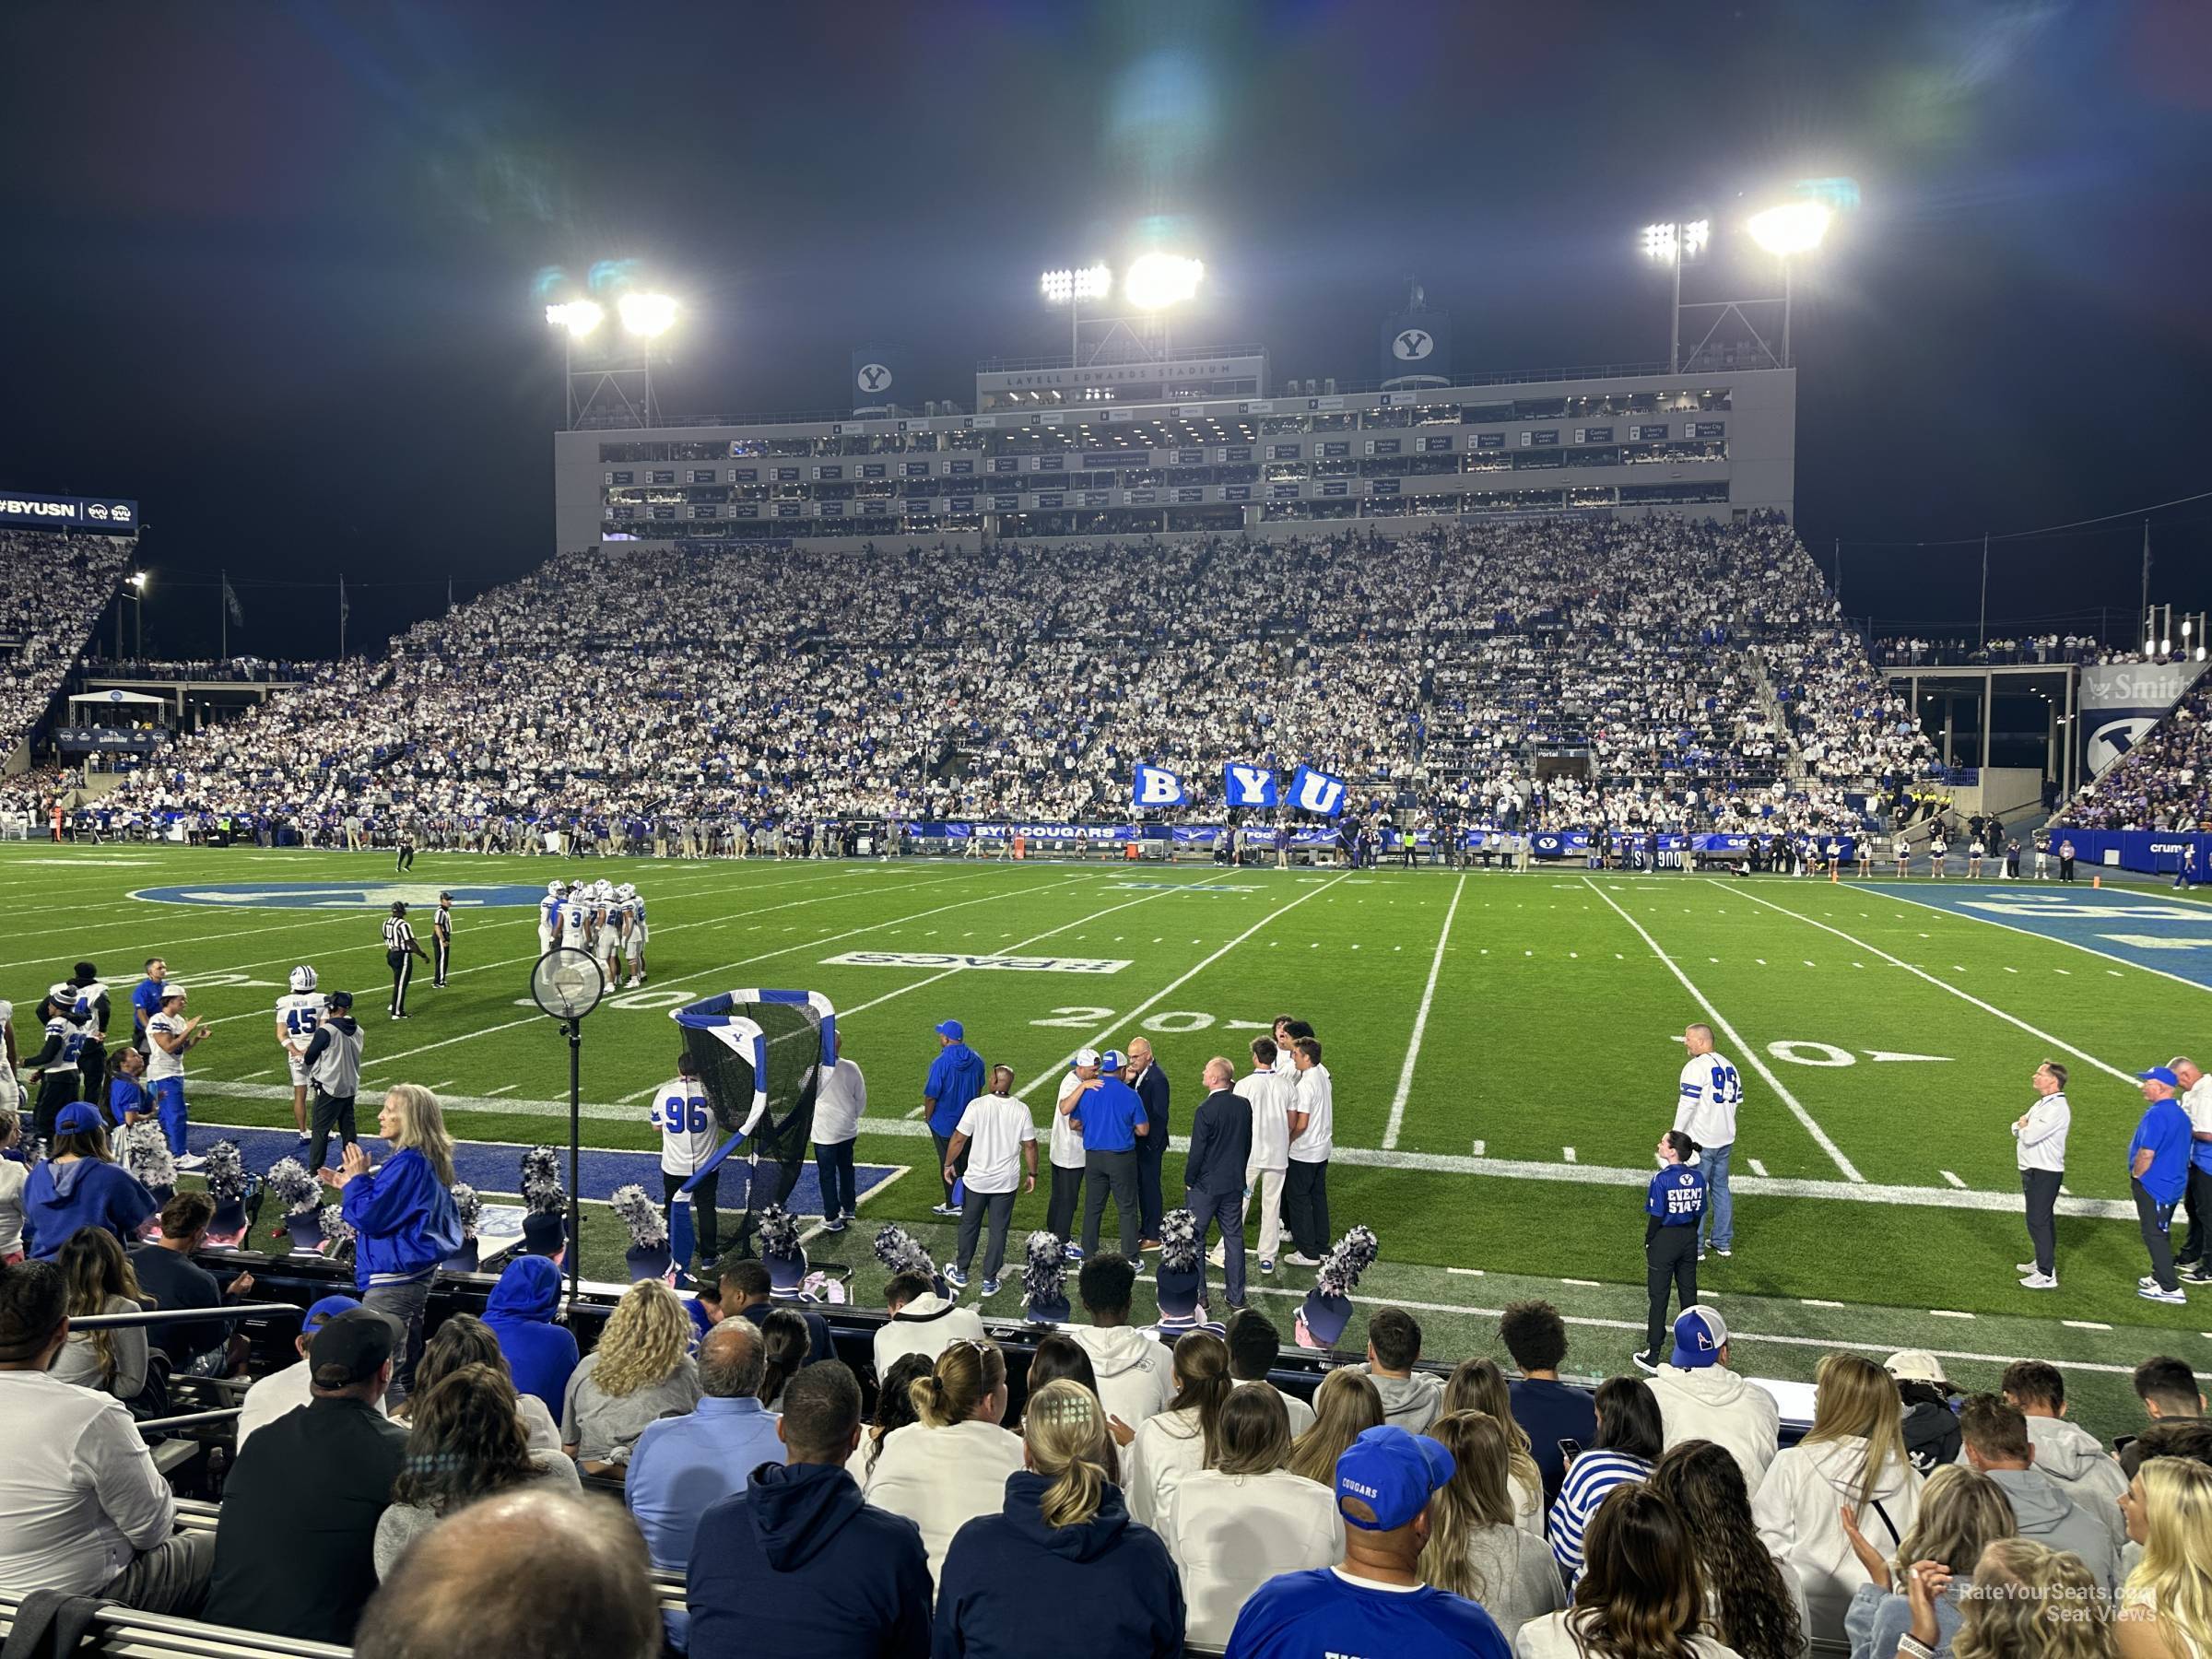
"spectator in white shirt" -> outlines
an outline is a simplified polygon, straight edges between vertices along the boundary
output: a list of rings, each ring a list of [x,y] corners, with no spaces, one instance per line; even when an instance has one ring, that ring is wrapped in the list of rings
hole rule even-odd
[[[1164,1524],[1177,1485],[1191,1473],[1209,1465],[1217,1457],[1221,1413],[1236,1386],[1229,1374],[1227,1347],[1221,1338],[1203,1330],[1184,1333],[1173,1349],[1172,1376],[1175,1391],[1166,1408],[1136,1426],[1136,1435],[1123,1461],[1123,1488],[1132,1518],[1141,1524],[1157,1527]]]
[[[1085,1262],[1078,1277],[1077,1296],[1088,1323],[1065,1328],[1091,1357],[1100,1399],[1112,1423],[1117,1420],[1134,1430],[1166,1406],[1172,1392],[1169,1349],[1130,1323],[1135,1268],[1119,1253],[1104,1252]]]
[[[1660,1365],[1646,1383],[1658,1403],[1664,1427],[1664,1443],[1668,1449],[1695,1439],[1721,1444],[1738,1461],[1748,1490],[1757,1490],[1779,1448],[1780,1406],[1771,1393],[1730,1370],[1731,1347],[1727,1326],[1718,1309],[1694,1304],[1676,1319],[1671,1360]]]
[[[2169,1063],[2183,1088],[2178,1098],[2190,1120],[2192,1134],[2191,1163],[2184,1193],[2188,1225],[2183,1245],[2175,1256],[2181,1277],[2196,1283],[2212,1282],[2212,1080],[2192,1058],[2179,1055]]]
[[[912,1520],[920,1530],[935,1581],[955,1534],[969,1520],[1002,1512],[1006,1477],[1024,1469],[1022,1438],[1001,1426],[1008,1406],[1005,1358],[990,1341],[963,1339],[946,1348],[930,1374],[912,1384],[911,1394],[920,1419],[892,1431],[881,1443],[862,1488],[868,1502]]]
[[[818,1086],[813,1124],[816,1160],[822,1197],[825,1232],[841,1232],[857,1214],[853,1148],[866,1103],[865,1078],[856,1064],[842,1057],[842,1030],[836,1034],[838,1060]]]
[[[917,1272],[894,1273],[884,1289],[890,1318],[876,1331],[873,1340],[873,1360],[878,1382],[888,1377],[893,1363],[908,1354],[920,1355],[932,1365],[949,1345],[962,1338],[981,1340],[985,1335],[979,1312],[938,1293],[935,1281]]]
[[[1333,1147],[1333,1098],[1331,1075],[1322,1062],[1322,1046],[1315,1037],[1296,1038],[1292,1046],[1296,1074],[1296,1094],[1288,1109],[1288,1125],[1290,1135],[1283,1206],[1295,1248],[1288,1259],[1295,1265],[1316,1267],[1329,1248],[1331,1236],[1326,1187],[1327,1166]]]
[[[2045,1061],[2037,1068],[2030,1081],[2039,1100],[2011,1125],[2026,1205],[2026,1222],[2034,1259],[2018,1265],[2023,1288],[2040,1289],[2056,1288],[2054,1208],[2064,1177],[2065,1150],[2070,1124],[2070,1106],[2065,1092],[2068,1069],[2061,1063]]]
[[[115,1600],[144,1611],[189,1614],[199,1607],[212,1564],[214,1537],[209,1532],[173,1535],[174,1501],[123,1402],[109,1395],[59,1382],[49,1374],[69,1335],[64,1275],[51,1264],[33,1262],[0,1268],[0,1420],[6,1422],[10,1452],[0,1463],[0,1591],[17,1598],[41,1589]]]
[[[1186,1641],[1204,1646],[1224,1646],[1243,1602],[1262,1584],[1276,1575],[1328,1567],[1341,1558],[1344,1530],[1329,1489],[1288,1471],[1292,1435],[1281,1394],[1265,1386],[1235,1387],[1220,1412],[1217,1454],[1210,1466],[1187,1473],[1176,1487],[1159,1527],[1181,1575],[1186,1606]]]
[[[1278,1329],[1256,1308],[1246,1308],[1230,1316],[1226,1331],[1230,1374],[1239,1385],[1264,1388],[1277,1394],[1284,1406],[1293,1441],[1312,1426],[1315,1416],[1312,1404],[1274,1385],[1269,1374],[1282,1353]]]
[[[1709,1239],[1712,1249],[1724,1258],[1733,1253],[1733,1212],[1728,1180],[1741,1088],[1736,1069],[1715,1051],[1712,1029],[1700,1022],[1687,1026],[1684,1035],[1687,1056],[1679,1077],[1679,1095],[1673,1127],[1688,1134],[1698,1148],[1697,1160],[1705,1176],[1707,1199],[1700,1223],[1699,1251],[1701,1257]]]
[[[241,1403],[241,1414],[236,1424],[236,1445],[241,1448],[251,1434],[290,1411],[306,1406],[312,1396],[311,1369],[305,1360],[312,1335],[332,1318],[361,1306],[354,1297],[334,1294],[310,1305],[294,1345],[300,1362],[268,1373],[251,1384]],[[386,1409],[381,1398],[373,1404],[381,1414]]]
[[[1253,1123],[1252,1143],[1247,1170],[1246,1210],[1256,1194],[1261,1214],[1257,1252],[1261,1273],[1272,1275],[1281,1241],[1283,1193],[1289,1153],[1289,1111],[1296,1082],[1277,1071],[1278,1049],[1273,1039],[1262,1036],[1250,1044],[1254,1068],[1234,1085],[1237,1092],[1251,1103]],[[1216,1253],[1217,1265],[1223,1258]]]
[[[946,1272],[947,1280],[957,1289],[965,1289],[978,1241],[987,1220],[989,1235],[983,1264],[982,1292],[986,1298],[997,1293],[1006,1253],[1006,1243],[1018,1190],[1034,1193],[1036,1182],[1036,1131],[1027,1105],[1012,1096],[1014,1073],[1003,1064],[991,1068],[987,1092],[968,1102],[947,1144],[944,1165],[947,1182],[959,1182],[961,1154],[966,1151],[964,1195],[955,1260]]]

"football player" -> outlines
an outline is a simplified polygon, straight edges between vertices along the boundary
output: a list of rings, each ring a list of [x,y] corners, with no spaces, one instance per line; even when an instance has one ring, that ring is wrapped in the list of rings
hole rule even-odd
[[[303,1056],[324,1013],[324,999],[317,992],[318,976],[314,967],[302,964],[290,971],[288,993],[276,1000],[276,1036],[286,1054],[293,1092],[293,1112],[300,1141],[309,1140],[307,1109],[308,1076],[303,1065]]]

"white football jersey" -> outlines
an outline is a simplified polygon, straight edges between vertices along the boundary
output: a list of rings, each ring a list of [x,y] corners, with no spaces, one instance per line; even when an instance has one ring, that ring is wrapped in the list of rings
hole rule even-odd
[[[304,1051],[321,1020],[324,1008],[324,996],[318,993],[291,993],[281,996],[276,1001],[276,1018],[285,1030],[285,1046],[296,1053]]]
[[[147,1064],[143,1077],[147,1084],[183,1077],[184,1068],[181,1055],[168,1052],[159,1042],[152,1040],[155,1033],[166,1033],[175,1037],[182,1034],[187,1023],[185,1018],[159,1011],[147,1020],[147,1030],[149,1037]]]
[[[561,945],[565,947],[584,948],[591,911],[582,900],[571,900],[564,904],[560,912],[562,926]]]
[[[1743,1097],[1737,1069],[1716,1051],[1687,1058],[1680,1073],[1679,1100],[1673,1127],[1688,1134],[1700,1147],[1733,1145],[1736,1133],[1736,1112]]]
[[[701,1168],[713,1152],[716,1143],[715,1127],[706,1091],[700,1080],[677,1078],[667,1082],[655,1091],[650,1118],[662,1134],[661,1167],[665,1174],[688,1176]]]

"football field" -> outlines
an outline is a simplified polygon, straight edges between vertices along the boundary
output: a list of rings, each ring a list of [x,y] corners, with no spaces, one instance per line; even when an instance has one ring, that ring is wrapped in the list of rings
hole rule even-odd
[[[144,957],[160,953],[217,1035],[192,1053],[187,1088],[195,1125],[279,1128],[291,1111],[270,1009],[294,963],[314,964],[324,990],[352,990],[368,1040],[363,1094],[401,1079],[432,1086],[477,1168],[512,1170],[518,1146],[566,1139],[568,1044],[528,998],[537,896],[553,875],[635,881],[650,906],[649,985],[612,994],[583,1028],[583,1135],[588,1146],[643,1155],[657,1145],[646,1096],[673,1072],[679,1043],[669,1008],[732,987],[789,987],[826,993],[869,1088],[861,1226],[810,1242],[817,1259],[854,1261],[857,1300],[874,1302],[873,1224],[896,1218],[950,1253],[919,1102],[939,1019],[958,1018],[986,1061],[1009,1063],[1041,1122],[1071,1051],[1149,1037],[1171,1079],[1178,1135],[1202,1095],[1201,1068],[1291,1012],[1317,1027],[1335,1081],[1336,1149],[1328,1182],[1334,1231],[1363,1221],[1382,1243],[1359,1298],[1416,1308],[1436,1357],[1496,1352],[1496,1311],[1512,1298],[1543,1294],[1571,1317],[1575,1372],[1615,1373],[1642,1344],[1642,1195],[1656,1135],[1672,1123],[1684,1025],[1707,1020],[1746,1088],[1735,1156],[1736,1254],[1703,1264],[1699,1286],[1738,1332],[1737,1369],[1802,1380],[1830,1347],[1933,1348],[1964,1386],[1989,1386],[2004,1359],[2030,1354],[2063,1362],[2081,1418],[2108,1435],[2139,1417],[2125,1373],[2155,1351],[2212,1371],[2212,1287],[2193,1308],[2157,1307],[2134,1295],[2147,1263],[2127,1194],[2125,1148],[2141,1104],[2130,1073],[2212,1045],[2212,912],[2166,890],[2025,883],[1847,882],[1536,871],[1247,871],[1104,863],[583,861],[426,854],[395,877],[389,854],[34,845],[0,849],[0,979],[27,1062],[38,1040],[28,1015],[46,985],[88,958],[124,1006]],[[2074,1112],[2056,1292],[2022,1291],[2012,1265],[2028,1255],[2008,1124],[2030,1102],[2029,1075],[2047,1057],[2069,1066]],[[388,1022],[381,920],[394,897],[429,907],[442,885],[458,900],[454,973],[443,991],[418,977],[406,1022]],[[619,1230],[602,1209],[588,1220],[586,1275],[619,1278]],[[1286,1265],[1254,1289],[1286,1332],[1312,1274]],[[648,1159],[607,1157],[585,1171],[587,1199],[627,1179],[656,1190]],[[1017,1207],[1016,1236],[1043,1222],[1042,1190]],[[1018,1315],[1018,1274],[984,1311]]]

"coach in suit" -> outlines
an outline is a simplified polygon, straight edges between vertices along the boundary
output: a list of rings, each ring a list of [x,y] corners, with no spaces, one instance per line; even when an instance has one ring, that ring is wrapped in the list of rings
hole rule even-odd
[[[1228,1305],[1232,1311],[1243,1308],[1246,1299],[1242,1198],[1251,1150],[1253,1124],[1251,1102],[1234,1090],[1234,1070],[1230,1061],[1218,1055],[1206,1063],[1203,1078],[1208,1092],[1194,1115],[1185,1169],[1186,1206],[1196,1222],[1198,1249],[1206,1250],[1210,1224],[1218,1219],[1223,1235]]]
[[[1132,1041],[1128,1049],[1129,1073],[1126,1081],[1135,1089],[1145,1108],[1148,1132],[1138,1143],[1138,1189],[1141,1249],[1158,1249],[1163,1212],[1162,1162],[1169,1145],[1170,1083],[1167,1074],[1157,1064],[1150,1041],[1140,1037]]]

